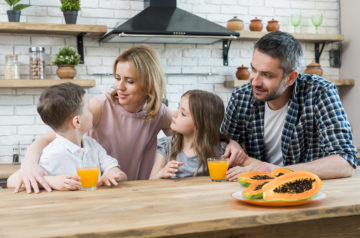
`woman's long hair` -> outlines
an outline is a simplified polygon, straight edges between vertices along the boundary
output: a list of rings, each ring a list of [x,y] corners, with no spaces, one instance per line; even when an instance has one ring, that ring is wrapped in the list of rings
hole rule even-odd
[[[159,112],[161,107],[162,101],[161,101],[165,93],[164,84],[165,86],[165,79],[162,67],[158,56],[156,52],[150,47],[146,45],[138,45],[127,49],[120,54],[115,61],[113,67],[113,74],[115,79],[117,64],[120,62],[129,62],[135,73],[135,76],[138,81],[138,84],[143,93],[147,96],[146,104],[144,109],[146,112],[145,120],[151,120],[157,116]],[[111,93],[111,98],[114,103],[118,103],[117,93],[114,89]]]
[[[220,142],[222,141],[229,142],[228,138],[224,135],[220,133],[220,127],[224,117],[225,108],[222,99],[218,96],[210,92],[199,90],[190,90],[183,94],[182,97],[189,96],[189,107],[191,115],[194,122],[195,132],[193,147],[199,159],[198,167],[192,176],[196,176],[200,167],[207,173],[207,158],[220,155]],[[183,143],[183,136],[176,132],[171,141],[172,148],[169,156],[170,160],[176,160],[176,158],[182,149]]]

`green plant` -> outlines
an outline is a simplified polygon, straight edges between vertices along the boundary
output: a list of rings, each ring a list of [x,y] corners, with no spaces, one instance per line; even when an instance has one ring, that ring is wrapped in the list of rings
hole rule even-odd
[[[61,7],[61,11],[79,11],[80,9],[80,4],[79,0],[60,0],[62,5]]]
[[[80,56],[74,48],[68,46],[64,46],[66,47],[61,48],[56,55],[56,57],[53,62],[54,65],[76,65],[80,63]]]
[[[6,3],[10,6],[11,10],[20,10],[18,11],[24,10],[22,9],[32,6],[29,4],[16,4],[22,0],[5,0]]]

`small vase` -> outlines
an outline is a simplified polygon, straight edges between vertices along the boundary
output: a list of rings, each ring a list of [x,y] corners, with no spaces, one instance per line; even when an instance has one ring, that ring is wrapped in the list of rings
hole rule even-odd
[[[76,24],[77,19],[78,11],[64,11],[63,14],[65,19],[65,23],[68,24]]]
[[[240,65],[242,66],[237,68],[236,76],[238,80],[248,80],[250,75],[250,72],[248,71],[248,67],[246,67],[242,65]]]
[[[74,65],[58,65],[58,69],[57,69],[56,73],[60,79],[66,80],[72,79],[70,80],[74,79],[74,78],[76,74],[77,73],[75,67],[74,69]]]
[[[321,64],[319,64],[314,61],[313,61],[308,65],[307,66],[307,67],[304,72],[306,74],[315,74],[319,76],[322,76],[323,75],[323,71],[320,65]]]
[[[17,10],[7,10],[7,13],[9,22],[19,22],[20,20],[21,11]]]
[[[262,31],[263,27],[262,20],[257,18],[256,16],[255,19],[252,19],[250,24],[249,27],[250,31]]]
[[[243,21],[239,19],[235,16],[233,18],[227,21],[227,28],[232,30],[235,31],[241,31],[243,29],[244,25]]]
[[[266,28],[268,32],[272,32],[277,31],[281,28],[280,27],[277,20],[272,19],[270,22],[269,20]]]

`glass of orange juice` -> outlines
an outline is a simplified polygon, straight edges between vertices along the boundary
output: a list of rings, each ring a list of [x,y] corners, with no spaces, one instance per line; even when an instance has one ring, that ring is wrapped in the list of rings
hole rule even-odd
[[[77,174],[80,178],[81,186],[82,186],[82,190],[96,190],[98,181],[99,173],[100,172],[98,163],[94,162],[90,162],[86,163],[82,163],[82,165],[78,168],[77,169]]]
[[[207,159],[208,168],[211,180],[217,182],[221,182],[226,181],[226,172],[228,168],[229,164],[229,158],[216,157],[212,157]]]

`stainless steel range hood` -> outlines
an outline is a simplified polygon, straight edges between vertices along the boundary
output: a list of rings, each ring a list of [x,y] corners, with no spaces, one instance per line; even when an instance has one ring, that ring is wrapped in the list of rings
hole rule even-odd
[[[135,16],[106,34],[99,40],[102,42],[119,42],[142,43],[184,43],[207,44],[211,44],[223,40],[224,58],[224,65],[227,60],[227,55],[231,40],[239,38],[239,33],[185,11],[176,7],[176,0],[144,0],[145,9]]]

